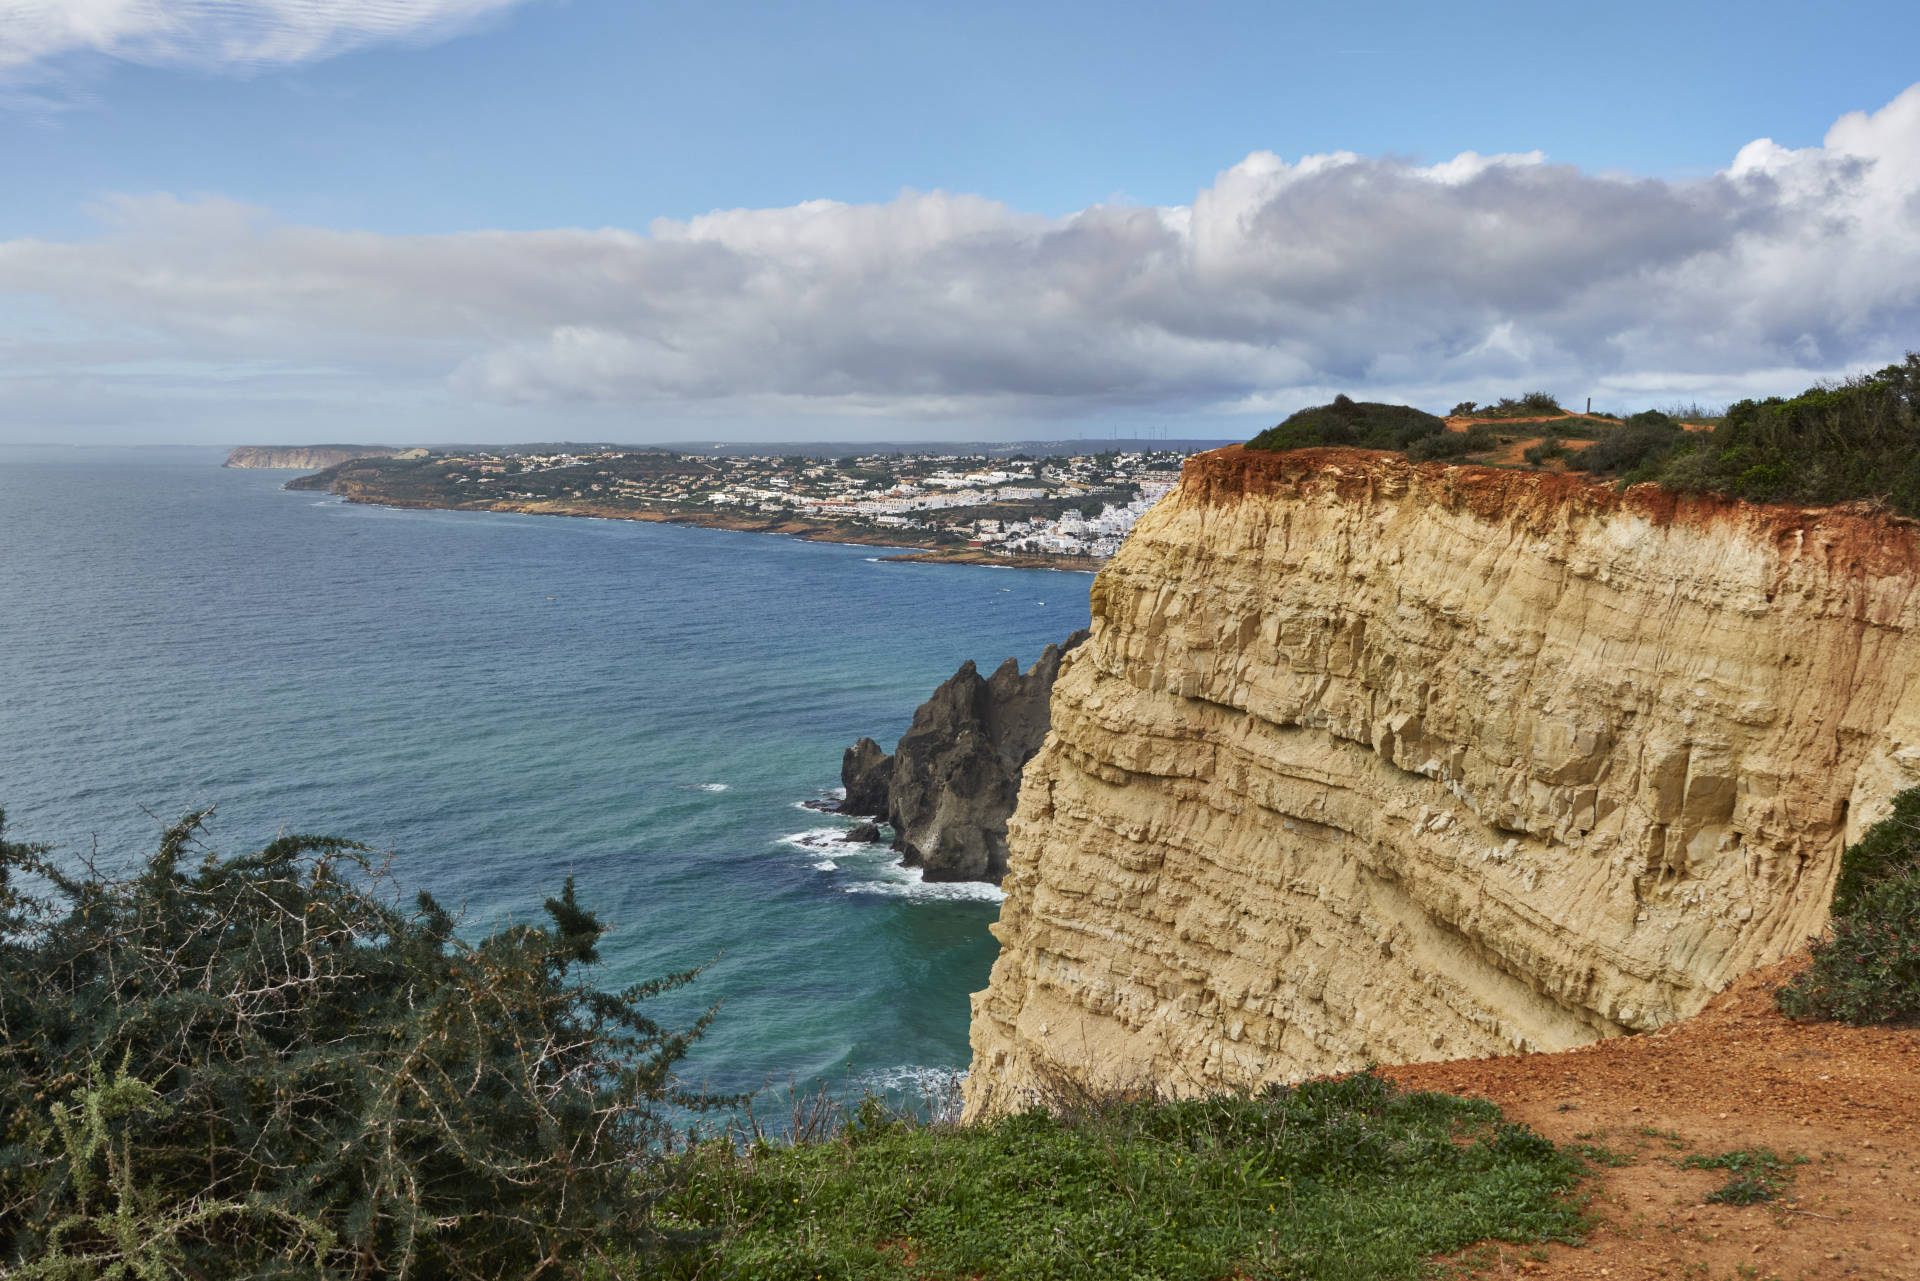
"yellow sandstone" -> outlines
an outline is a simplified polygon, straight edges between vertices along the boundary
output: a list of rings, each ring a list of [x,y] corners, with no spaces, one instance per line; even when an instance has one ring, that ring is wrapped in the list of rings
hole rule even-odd
[[[1260,453],[1235,448],[1199,456],[1092,585],[1093,639],[1069,655],[1052,699],[1052,730],[1020,786],[993,978],[974,998],[967,1115],[1002,1113],[1056,1089],[1148,1088],[1175,1095],[1285,1081],[1367,1065],[1564,1048],[1685,1018],[1741,973],[1790,953],[1823,925],[1841,849],[1920,776],[1920,552],[1913,523],[1864,510],[1766,507],[1639,486],[1622,494],[1569,476],[1433,464],[1348,449]]]

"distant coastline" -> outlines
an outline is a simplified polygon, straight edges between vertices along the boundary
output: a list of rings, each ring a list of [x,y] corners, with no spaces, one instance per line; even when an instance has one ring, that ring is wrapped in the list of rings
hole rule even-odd
[[[647,449],[598,448],[588,452],[403,451],[370,454],[350,445],[260,450],[242,466],[318,463],[335,451],[351,456],[287,482],[286,489],[328,492],[352,502],[400,508],[487,511],[684,524],[894,550],[880,559],[1094,573],[1108,562],[1135,519],[1172,486],[1186,454],[1165,450],[991,460],[980,456],[872,454],[820,459],[797,455],[714,456]]]
[[[892,562],[969,564],[1096,573],[1110,558],[1032,553],[1000,553],[977,548],[934,546],[911,541],[912,531],[868,529],[841,523],[784,516],[757,517],[732,513],[604,504],[499,500],[449,502],[342,492],[324,485],[300,483],[319,478],[304,475],[286,484],[286,489],[331,491],[351,503],[402,509],[469,511],[665,523],[752,533],[776,534],[807,541],[892,549],[901,553],[878,558]]]

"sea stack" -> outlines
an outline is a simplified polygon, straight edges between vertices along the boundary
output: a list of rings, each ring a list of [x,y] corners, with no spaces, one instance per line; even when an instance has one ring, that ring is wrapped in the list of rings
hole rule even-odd
[[[889,810],[889,791],[893,769],[893,758],[882,750],[875,740],[863,736],[854,746],[847,749],[843,757],[841,776],[845,796],[838,808],[843,814],[871,817],[885,817]]]
[[[895,830],[894,846],[906,865],[921,868],[927,881],[1000,881],[1007,867],[1006,825],[1018,796],[1022,771],[1047,737],[1051,693],[1065,657],[1091,634],[1083,628],[1059,645],[1050,645],[1024,674],[1013,657],[1006,659],[990,678],[982,678],[970,659],[917,709],[894,754],[887,756],[871,738],[863,738],[843,756],[844,814],[885,816]]]

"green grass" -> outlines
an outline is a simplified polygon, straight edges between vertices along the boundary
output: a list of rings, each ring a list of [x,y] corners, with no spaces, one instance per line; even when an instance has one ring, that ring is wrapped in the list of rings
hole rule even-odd
[[[1572,1191],[1584,1173],[1580,1157],[1502,1119],[1493,1104],[1443,1095],[1402,1092],[1377,1076],[1365,1074],[1250,1098],[1084,1104],[1057,1116],[1041,1109],[970,1128],[917,1122],[868,1102],[835,1139],[792,1145],[714,1140],[683,1154],[689,1181],[662,1206],[662,1225],[695,1235],[700,1244],[668,1275],[747,1279],[986,1278],[1211,1281],[1230,1276],[1366,1281],[1423,1276],[1431,1258],[1490,1239],[1520,1242],[1575,1239],[1584,1219]]]
[[[1728,1151],[1715,1155],[1691,1155],[1678,1162],[1682,1168],[1725,1169],[1731,1176],[1724,1185],[1707,1196],[1707,1202],[1737,1205],[1747,1205],[1773,1200],[1794,1177],[1793,1165],[1805,1164],[1808,1158],[1797,1153],[1783,1158],[1768,1147]]]

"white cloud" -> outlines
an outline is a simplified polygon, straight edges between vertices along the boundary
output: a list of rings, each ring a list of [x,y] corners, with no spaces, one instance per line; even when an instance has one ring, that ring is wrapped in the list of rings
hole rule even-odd
[[[27,326],[12,334],[16,419],[73,417],[76,404],[123,404],[132,385],[107,353],[136,348],[182,372],[205,366],[204,401],[226,405],[234,367],[316,396],[358,395],[370,406],[424,403],[734,419],[814,414],[1090,420],[1118,412],[1272,413],[1339,391],[1442,405],[1540,386],[1617,405],[1783,391],[1920,346],[1920,84],[1879,111],[1840,119],[1817,148],[1748,144],[1720,174],[1688,183],[1590,175],[1529,156],[1461,157],[1428,167],[1343,153],[1287,161],[1262,151],[1221,173],[1185,207],[1103,204],[1051,219],[970,195],[907,192],[888,203],[729,210],[646,228],[394,237],[279,224],[268,212],[222,201],[123,196],[100,210],[102,234],[86,242],[0,241],[0,344],[15,312],[60,331],[56,342]],[[179,372],[169,394],[191,400],[194,378]]]
[[[78,54],[96,54],[147,65],[239,69],[307,62],[370,43],[440,38],[520,0],[0,0],[0,77],[18,79],[43,74],[62,59]]]

